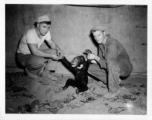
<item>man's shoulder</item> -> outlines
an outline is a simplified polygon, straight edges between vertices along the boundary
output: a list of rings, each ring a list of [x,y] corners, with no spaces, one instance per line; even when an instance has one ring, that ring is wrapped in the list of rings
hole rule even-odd
[[[118,41],[109,34],[107,35],[107,39],[111,41],[116,41],[114,40]]]
[[[107,40],[108,40],[109,43],[117,44],[119,41],[118,40],[114,38],[109,35]]]
[[[34,28],[29,28],[31,29],[28,29],[26,33],[35,33],[35,32]]]
[[[26,31],[28,32],[35,32],[34,28],[31,28]]]
[[[120,42],[116,39],[110,36],[109,36],[107,40],[107,46],[111,47],[112,46],[122,46]]]

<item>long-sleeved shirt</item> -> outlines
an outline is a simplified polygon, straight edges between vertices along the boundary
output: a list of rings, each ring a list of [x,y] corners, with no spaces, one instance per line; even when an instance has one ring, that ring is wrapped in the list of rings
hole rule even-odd
[[[132,65],[129,59],[129,56],[126,51],[122,45],[118,40],[114,39],[109,35],[108,34],[106,42],[103,46],[103,44],[99,44],[98,49],[98,55],[100,58],[100,59],[99,63],[101,68],[103,68],[107,69],[107,62],[111,60],[112,59],[118,60],[119,62],[118,61],[120,68],[124,68],[123,67],[124,62],[126,66],[128,63],[129,69],[129,71],[132,71]]]

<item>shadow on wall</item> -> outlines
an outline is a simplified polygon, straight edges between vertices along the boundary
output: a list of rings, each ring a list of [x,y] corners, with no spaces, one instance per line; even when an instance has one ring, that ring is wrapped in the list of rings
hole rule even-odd
[[[21,69],[24,69],[24,65],[23,67],[19,62],[17,58],[17,50],[19,46],[19,44],[23,36],[23,34],[18,41],[18,42],[15,54],[15,62],[17,67]]]
[[[90,30],[90,35],[89,36],[91,39],[93,44],[97,47],[98,45],[93,36],[92,32]]]

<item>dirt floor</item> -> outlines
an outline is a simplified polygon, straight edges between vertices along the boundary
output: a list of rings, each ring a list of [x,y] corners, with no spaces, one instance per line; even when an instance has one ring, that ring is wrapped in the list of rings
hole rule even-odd
[[[66,81],[71,76],[67,76],[56,74],[54,74],[58,77],[58,81],[53,81],[47,78],[43,78],[33,79],[26,76],[22,72],[18,72],[14,73],[6,73],[6,113],[8,114],[13,113],[17,114],[21,113],[26,114],[26,113],[35,114],[117,114],[121,114],[129,115],[127,114],[138,115],[147,115],[147,75],[132,75],[120,84],[121,88],[120,93],[114,98],[107,99],[103,96],[107,91],[106,86],[102,82],[94,80],[93,78],[89,77],[89,82],[88,84],[89,90],[83,93],[77,95],[74,88],[70,87],[64,91],[61,90],[61,87],[63,87]]]

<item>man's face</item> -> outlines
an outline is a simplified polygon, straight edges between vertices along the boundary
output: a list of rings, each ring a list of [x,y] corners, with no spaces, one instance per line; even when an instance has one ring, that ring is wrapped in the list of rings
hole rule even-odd
[[[93,34],[94,38],[98,44],[103,43],[105,36],[103,31],[97,31],[93,32]]]
[[[39,23],[38,26],[39,31],[42,36],[45,36],[49,30],[50,28],[50,24],[43,23]]]

